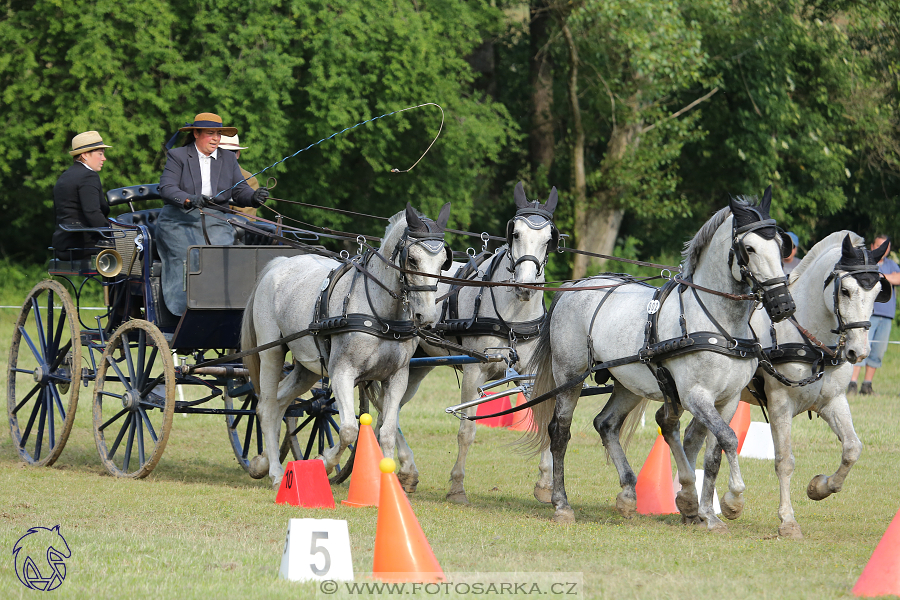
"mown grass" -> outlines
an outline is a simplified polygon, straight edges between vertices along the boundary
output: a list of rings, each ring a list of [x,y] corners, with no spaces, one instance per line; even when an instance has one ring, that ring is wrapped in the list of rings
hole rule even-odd
[[[590,423],[604,399],[584,398],[579,406],[567,460],[567,490],[578,521],[564,527],[549,522],[552,510],[532,499],[537,460],[520,457],[512,446],[518,433],[481,427],[468,461],[467,486],[471,506],[450,505],[444,499],[455,454],[457,421],[442,411],[459,400],[456,380],[450,369],[435,370],[402,416],[402,427],[414,451],[421,475],[420,486],[410,501],[443,569],[448,572],[583,572],[585,598],[850,598],[850,590],[900,505],[900,440],[896,431],[900,416],[900,349],[892,345],[874,385],[881,395],[852,398],[855,426],[866,448],[840,493],[818,503],[807,499],[804,488],[816,473],[833,473],[840,461],[839,443],[822,419],[794,419],[795,474],[791,485],[795,511],[806,539],[793,542],[776,537],[778,494],[772,461],[741,460],[746,485],[746,510],[725,535],[711,535],[701,528],[681,526],[678,515],[624,519],[613,509],[619,482]],[[17,581],[10,549],[29,527],[59,525],[72,550],[66,581],[53,593],[62,598],[313,598],[315,585],[287,583],[277,577],[288,519],[302,517],[347,519],[355,572],[371,571],[377,511],[339,506],[349,490],[346,484],[334,487],[336,510],[310,510],[274,505],[274,493],[265,481],[252,481],[236,463],[227,439],[224,417],[177,414],[164,457],[150,477],[136,482],[108,477],[97,458],[90,421],[90,389],[83,389],[74,429],[60,460],[52,468],[34,469],[21,464],[7,433],[0,436],[0,545],[8,559],[0,561],[0,598],[24,598],[32,593]],[[657,429],[649,423],[637,432],[628,454],[637,471],[651,447]],[[6,358],[15,310],[0,310],[0,355]],[[720,495],[726,490],[724,472],[718,486]]]

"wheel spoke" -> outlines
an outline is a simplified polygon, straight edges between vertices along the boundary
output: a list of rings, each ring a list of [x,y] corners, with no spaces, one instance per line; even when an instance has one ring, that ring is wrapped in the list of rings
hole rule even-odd
[[[47,328],[46,330],[48,338],[46,341],[48,349],[48,357],[54,355],[55,355],[55,344],[54,346],[55,339],[53,335],[54,326],[53,303],[53,290],[48,290],[47,307]]]
[[[258,454],[263,454],[263,438],[260,419],[258,417],[255,419],[256,427],[255,425],[257,440],[257,446]],[[279,440],[276,440],[273,445],[276,447],[280,447]]]
[[[121,383],[125,386],[126,390],[130,390],[131,388],[130,382],[120,370],[111,353],[107,357],[108,362],[115,372]]]
[[[242,458],[247,459],[250,448],[251,442],[251,436],[254,429],[254,426],[259,419],[254,415],[249,415],[248,418],[248,426],[247,426],[242,447]]]
[[[308,424],[316,418],[312,416],[309,416],[296,428],[289,434],[292,436],[296,436],[301,430],[305,428],[307,424]]]
[[[143,407],[139,407],[138,409],[142,419],[146,426],[149,434],[154,443],[158,443],[158,437],[150,419]]]
[[[332,431],[333,426],[335,430],[339,430],[335,422],[331,416],[327,416],[326,421],[328,422],[323,425],[323,429],[325,430],[328,441],[329,447],[334,447],[334,441]]]
[[[310,455],[313,444],[317,437],[318,421],[314,419],[312,429],[309,437],[307,446],[306,450],[304,454],[304,460],[309,460]]]
[[[140,391],[141,395],[145,396],[150,389],[156,385],[160,379],[164,378],[164,374],[162,374],[156,378],[149,384],[146,383],[150,376],[151,371],[154,365],[158,350],[158,349],[155,345],[152,350],[149,358],[146,363],[140,363],[143,365],[142,369]]]
[[[46,410],[49,439],[49,448],[51,452],[55,445],[55,433],[54,410],[53,411],[55,398],[54,397],[55,387],[51,385],[47,387],[48,391],[46,402],[47,405]]]
[[[112,424],[124,415],[128,413],[128,409],[123,409],[99,427],[98,426],[98,430],[102,431],[106,429],[110,425]],[[116,445],[119,441],[117,438]],[[114,454],[113,450],[110,454]]]
[[[51,390],[52,396],[53,394],[53,399],[56,405],[60,415],[64,422],[66,417],[65,409],[58,391],[55,386],[51,385],[52,386],[48,386]]]
[[[133,358],[131,354],[131,345],[127,334],[122,334],[122,349],[124,354],[132,388],[137,388],[139,384],[136,374],[134,366]]]
[[[131,457],[131,452],[134,444],[135,430],[135,419],[133,414],[131,414],[129,420],[129,431],[127,444],[125,450],[125,454],[123,464],[123,470],[126,474],[129,469]]]
[[[135,415],[136,426],[137,430],[138,442],[138,449],[139,467],[143,465],[146,461],[145,457],[144,440],[144,430],[142,421],[139,417],[139,415]]]
[[[22,435],[20,445],[24,448],[25,446],[35,420],[42,405],[41,397],[43,396],[43,388],[40,393],[38,399],[35,403],[25,430]]]
[[[240,422],[244,415],[242,414],[237,414],[232,421],[231,426],[232,430],[237,430]],[[251,394],[244,397],[244,400],[241,406],[240,410],[247,410],[248,406],[252,401]]]
[[[47,393],[45,388],[40,395],[40,416],[38,422],[38,430],[35,442],[35,450],[33,456],[34,460],[38,461],[40,458],[44,433],[44,429],[47,416]]]
[[[30,374],[32,375],[34,374],[34,370],[30,370],[18,368],[15,368],[11,369],[11,372],[16,373]]]
[[[45,338],[45,331],[43,327],[43,321],[40,312],[40,308],[36,297],[32,297],[32,303],[37,332],[37,336],[44,356],[47,357],[47,342]]]
[[[44,363],[43,357],[35,346],[30,337],[25,330],[24,327],[20,326],[19,330],[22,337],[31,350],[35,358],[40,365]]]
[[[32,389],[18,405],[11,411],[13,415],[16,415],[18,412],[38,390],[42,389],[41,388],[40,384],[36,384]]]
[[[124,435],[128,429],[131,422],[130,419],[125,419],[123,423],[111,449],[108,452],[109,459],[112,460]]]

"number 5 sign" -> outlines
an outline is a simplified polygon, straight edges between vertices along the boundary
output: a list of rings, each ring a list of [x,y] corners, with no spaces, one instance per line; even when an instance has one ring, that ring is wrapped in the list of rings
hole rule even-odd
[[[352,581],[354,577],[347,522],[343,520],[321,519],[290,519],[279,575],[282,578],[294,581],[317,580],[341,580]]]

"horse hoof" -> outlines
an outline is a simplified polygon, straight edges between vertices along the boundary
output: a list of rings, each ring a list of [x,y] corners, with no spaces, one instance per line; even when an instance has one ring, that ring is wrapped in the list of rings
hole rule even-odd
[[[569,508],[563,509],[557,509],[555,513],[551,519],[553,523],[562,524],[570,524],[575,522],[575,518],[573,509]]]
[[[716,522],[712,522],[708,523],[707,528],[708,533],[720,534],[724,534],[728,533],[728,528],[725,523],[718,520]]]
[[[261,479],[268,475],[269,469],[269,461],[265,455],[256,455],[249,463],[248,472],[252,479]]]
[[[699,504],[696,498],[691,498],[682,490],[676,494],[675,502],[677,507],[683,518],[692,519],[699,518]]]
[[[417,475],[409,475],[403,476],[401,473],[398,478],[404,491],[408,494],[411,494],[415,492],[419,481]]]
[[[800,526],[795,522],[788,522],[780,524],[778,531],[779,536],[784,538],[798,540],[803,539],[803,535]]]
[[[636,499],[630,497],[625,495],[625,492],[620,492],[616,498],[616,509],[624,518],[632,518],[637,514],[636,507]]]
[[[535,486],[534,491],[534,497],[540,502],[546,504],[550,504],[552,500],[552,489],[538,486]]]
[[[807,488],[807,494],[809,498],[815,501],[819,501],[828,497],[832,492],[829,487],[828,482],[828,476],[821,474],[813,478],[810,482]]]
[[[463,492],[449,493],[447,494],[446,498],[449,502],[457,504],[466,505],[470,504],[464,491]]]
[[[324,463],[326,472],[326,475],[331,476],[334,470],[334,467],[329,467],[328,462],[326,461],[324,456],[320,454],[314,457],[314,460],[320,460]]]
[[[699,515],[689,516],[682,514],[681,521],[683,525],[703,525],[703,519]]]
[[[741,516],[744,506],[744,500],[741,494],[735,495],[728,491],[724,496],[720,504],[721,506],[723,516],[730,520],[735,520]]]

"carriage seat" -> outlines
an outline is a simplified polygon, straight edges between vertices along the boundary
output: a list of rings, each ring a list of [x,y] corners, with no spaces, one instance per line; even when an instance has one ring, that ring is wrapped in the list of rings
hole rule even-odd
[[[153,261],[159,261],[160,259],[155,241],[156,237],[156,223],[162,208],[155,208],[153,209],[147,209],[130,213],[125,213],[118,216],[114,220],[120,223],[131,225],[142,225],[147,227],[151,239],[149,241]],[[145,241],[145,245],[149,242]]]

